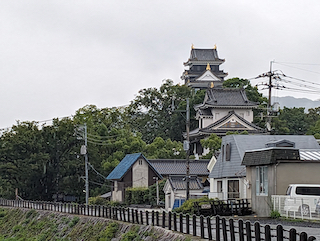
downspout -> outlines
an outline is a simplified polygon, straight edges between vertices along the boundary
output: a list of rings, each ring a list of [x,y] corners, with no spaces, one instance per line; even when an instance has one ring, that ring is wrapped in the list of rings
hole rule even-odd
[[[278,195],[277,192],[277,167],[280,163],[281,162],[277,162],[275,166],[275,176],[274,177],[275,181],[274,179],[275,187],[275,194],[273,195]]]

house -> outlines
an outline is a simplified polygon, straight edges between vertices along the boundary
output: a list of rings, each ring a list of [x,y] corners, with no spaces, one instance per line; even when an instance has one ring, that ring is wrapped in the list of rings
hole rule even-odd
[[[186,197],[186,189],[187,185],[185,180],[185,176],[169,176],[169,177],[166,182],[164,187],[163,190],[165,194],[165,209],[169,211],[170,211],[175,208],[181,206],[181,204],[185,201]],[[201,194],[203,190],[203,186],[201,183],[201,179],[198,178],[194,176],[191,176],[189,182],[189,188],[190,196],[195,195],[199,195]]]
[[[155,183],[157,179],[162,179],[162,176],[158,172],[144,156],[140,153],[133,154],[127,154],[108,176],[107,179],[113,182],[112,201],[124,202],[125,198],[125,189],[129,187],[147,187]]]
[[[251,199],[252,209],[258,216],[270,216],[272,209],[271,195],[285,195],[289,184],[320,184],[320,177],[319,173],[320,167],[320,149],[298,149],[291,145],[291,147],[278,147],[274,145],[266,148],[255,150],[245,152],[242,162],[242,164],[246,166],[247,196]],[[286,143],[290,143],[283,139],[282,144]]]
[[[178,159],[152,159],[154,160],[149,160],[149,161],[155,169],[159,173],[164,177],[162,178],[170,178],[168,177],[174,175],[185,176],[186,174],[186,160]],[[209,160],[203,159],[199,160],[190,160],[189,163],[189,170],[190,176],[195,176],[199,178],[200,178],[202,184],[205,186],[208,181],[207,181],[209,174],[207,167],[209,163]]]
[[[246,151],[261,149],[271,147],[290,147],[300,149],[320,149],[320,147],[313,136],[291,135],[229,135],[222,138],[221,151],[209,175],[210,185],[210,189],[209,198],[218,198],[224,200],[228,199],[245,198],[249,197],[247,192],[250,185],[246,177],[246,167],[242,165],[242,160]]]

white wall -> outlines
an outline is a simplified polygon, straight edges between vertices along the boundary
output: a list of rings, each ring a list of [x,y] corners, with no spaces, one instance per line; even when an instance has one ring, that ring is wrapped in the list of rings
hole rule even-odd
[[[148,187],[148,170],[149,172],[148,164],[144,159],[140,158],[140,159],[136,161],[132,167],[132,186],[135,187]]]

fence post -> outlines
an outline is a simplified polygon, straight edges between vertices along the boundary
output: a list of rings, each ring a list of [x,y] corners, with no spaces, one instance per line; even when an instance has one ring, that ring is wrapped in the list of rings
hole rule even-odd
[[[220,241],[220,218],[217,214],[216,219],[216,241]]]
[[[139,224],[138,211],[136,208],[135,213],[136,219],[136,223]]]
[[[238,222],[239,236],[239,241],[244,241],[244,232],[243,221],[241,218]]]
[[[162,216],[162,228],[165,228],[166,225],[165,224],[166,215],[165,211],[163,211]]]
[[[223,238],[224,241],[228,241],[227,234],[227,228],[226,219],[224,218],[222,218],[222,224]]]
[[[180,226],[179,224],[180,228],[179,226],[180,230],[180,233],[183,233],[183,215],[181,212],[179,216]]]
[[[246,221],[245,226],[246,224],[246,236],[247,240],[252,240],[251,228],[251,224],[250,221]]]
[[[283,227],[281,225],[277,225],[276,229],[277,231],[277,241],[282,241],[283,239]]]
[[[188,214],[186,214],[186,233],[189,234],[190,234],[190,215]]]
[[[254,224],[255,232],[255,240],[257,241],[261,241],[260,225],[260,223],[259,222],[255,222]]]
[[[308,241],[313,241],[317,239],[313,236],[310,236],[308,239]]]
[[[265,239],[263,240],[267,241],[271,241],[271,227],[268,225],[266,225],[265,228]],[[289,240],[291,241],[291,239]]]
[[[152,210],[152,226],[154,226],[155,222],[154,223],[155,215],[154,210]]]
[[[200,217],[200,228],[201,238],[204,239],[204,218],[202,214]]]
[[[168,216],[168,229],[171,230],[172,228],[172,215],[171,211],[169,211]]]
[[[296,237],[297,234],[296,229],[292,228],[291,228],[289,232],[289,241],[296,241],[297,238]]]
[[[156,211],[156,226],[159,226],[159,213],[160,212]]]
[[[143,226],[143,213],[141,209],[140,211],[140,217],[141,223]]]
[[[303,231],[300,235],[300,241],[307,241],[307,234],[304,232]]]
[[[231,241],[235,241],[235,232],[234,225],[234,221],[235,220],[231,219],[229,221],[230,237]]]
[[[177,231],[177,221],[176,214],[174,211],[173,218],[174,231]]]
[[[212,240],[212,235],[211,222],[211,218],[209,217],[207,217],[207,224],[208,238],[210,240]]]
[[[146,225],[149,225],[149,217],[148,216],[149,212],[147,210],[146,213]]]
[[[134,213],[134,209],[132,209],[131,212],[132,219],[132,223],[136,222],[135,221]]]
[[[193,221],[192,219],[193,223],[193,236],[196,236],[196,232],[197,234],[196,229],[197,229],[196,222],[196,216],[194,213],[192,217]]]

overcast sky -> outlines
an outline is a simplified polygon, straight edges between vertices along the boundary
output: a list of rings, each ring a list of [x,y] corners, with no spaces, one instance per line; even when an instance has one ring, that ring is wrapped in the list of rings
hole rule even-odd
[[[282,63],[299,63],[299,65],[273,63],[272,69],[282,70],[286,75],[315,83],[320,84],[320,54],[319,45],[320,37],[320,0],[287,0],[283,1],[273,0],[266,1],[254,0],[249,1],[231,0],[216,1],[210,0],[195,1],[185,0],[163,1],[141,0],[124,0],[120,1],[102,0],[87,1],[77,0],[37,0],[0,0],[0,70],[1,84],[0,107],[0,128],[12,126],[17,121],[40,121],[60,117],[73,115],[76,110],[88,104],[94,104],[100,108],[127,105],[142,88],[159,87],[164,79],[172,79],[175,84],[182,83],[180,77],[184,69],[183,63],[189,58],[192,43],[197,48],[213,48],[216,43],[219,56],[227,61],[220,68],[229,73],[228,77],[252,78],[270,70],[270,60]],[[314,100],[319,99],[318,95],[286,91],[274,91],[279,96],[307,97]],[[253,85],[266,79],[251,80]]]

